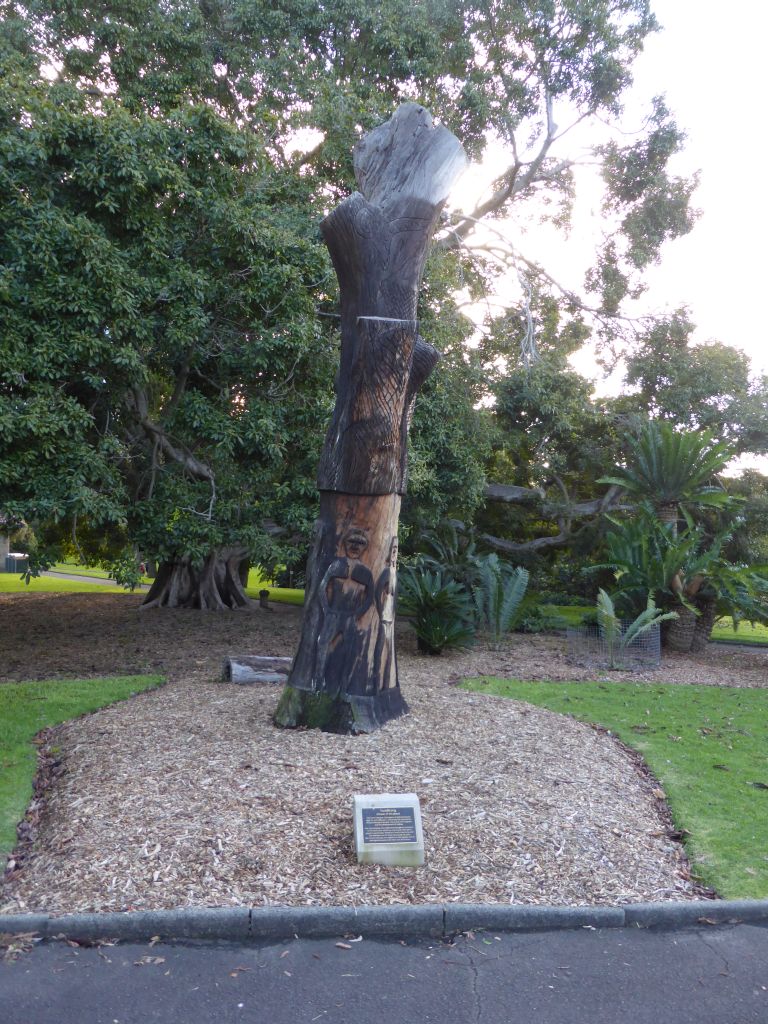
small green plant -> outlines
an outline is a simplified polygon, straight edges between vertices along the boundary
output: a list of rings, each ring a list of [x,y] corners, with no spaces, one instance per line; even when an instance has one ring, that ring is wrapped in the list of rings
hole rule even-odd
[[[516,632],[527,634],[551,633],[564,630],[572,623],[571,619],[560,613],[556,606],[543,606],[536,603],[523,608],[520,614],[516,616],[513,625]],[[583,616],[579,614],[578,622],[583,621]]]
[[[495,644],[510,630],[527,588],[529,577],[528,571],[523,568],[514,568],[503,562],[494,554],[476,558],[477,566],[477,581],[472,588],[472,596],[475,608],[477,627],[487,633]]]
[[[649,596],[646,609],[625,627],[617,616],[613,602],[607,592],[601,588],[598,593],[597,604],[597,622],[600,634],[606,646],[610,669],[619,668],[623,662],[623,656],[635,640],[663,621],[677,618],[677,612],[664,612],[657,608],[652,597]]]
[[[440,654],[445,649],[470,647],[474,639],[473,611],[470,599],[460,584],[453,580],[446,580],[440,572],[430,572],[413,566],[404,568],[399,575],[399,607],[404,614],[412,617],[412,624],[416,633],[419,651],[433,655]]]
[[[478,554],[472,531],[468,533],[459,530],[452,521],[443,521],[436,530],[423,530],[418,537],[418,553],[414,563],[423,569],[439,573],[445,579],[456,580],[469,595],[478,579],[479,564],[484,557]]]

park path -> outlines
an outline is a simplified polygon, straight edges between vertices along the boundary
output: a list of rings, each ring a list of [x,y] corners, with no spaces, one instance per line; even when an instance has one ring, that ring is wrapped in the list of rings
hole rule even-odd
[[[583,929],[528,933],[468,932],[449,945],[434,942],[347,938],[303,939],[271,944],[164,945],[160,943],[85,947],[57,942],[40,945],[12,961],[0,962],[0,1019],[6,1024],[59,1024],[63,1019],[85,1024],[149,1024],[154,1021],[194,1024],[256,1024],[379,1024],[382,1020],[423,1022],[427,1024],[609,1024],[764,1024],[768,1017],[768,925],[742,924],[698,927],[667,931],[633,928]]]
[[[118,585],[113,579],[73,574],[50,570],[42,573],[41,576],[63,579],[83,583],[87,583],[118,587]],[[150,585],[140,584],[136,587],[136,591],[148,590]]]

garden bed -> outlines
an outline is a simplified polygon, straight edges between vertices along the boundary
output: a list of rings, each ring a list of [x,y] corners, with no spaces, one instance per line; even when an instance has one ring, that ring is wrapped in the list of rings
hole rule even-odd
[[[637,759],[605,734],[537,707],[458,691],[457,679],[480,674],[558,680],[588,677],[566,662],[564,639],[515,635],[500,651],[479,649],[435,658],[418,656],[408,627],[401,628],[401,681],[413,713],[371,736],[352,737],[275,730],[270,721],[279,691],[273,686],[241,687],[218,682],[225,653],[292,654],[301,610],[285,606],[251,613],[137,612],[139,598],[121,595],[29,595],[0,598],[7,645],[2,661],[7,679],[160,671],[170,678],[165,688],[54,729],[47,746],[59,765],[0,901],[5,912],[143,909],[185,905],[374,903],[451,901],[580,904],[697,898],[682,847],[672,839],[666,805]],[[360,868],[351,850],[352,793],[415,790],[422,800],[428,861],[424,869]],[[646,674],[648,681],[766,686],[768,652],[718,649],[700,658],[665,656],[660,670]],[[603,672],[601,678],[628,679],[627,673]]]

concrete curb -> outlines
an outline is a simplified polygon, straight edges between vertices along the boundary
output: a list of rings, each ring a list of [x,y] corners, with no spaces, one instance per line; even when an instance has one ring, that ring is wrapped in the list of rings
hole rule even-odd
[[[224,940],[238,942],[291,939],[295,937],[338,937],[350,935],[442,938],[469,930],[524,931],[636,927],[672,930],[704,925],[768,922],[768,900],[633,903],[620,907],[566,907],[488,904],[440,904],[338,907],[181,908],[173,910],[55,916],[44,914],[0,915],[0,933],[11,934],[34,933],[46,939],[143,941],[158,936],[164,940]]]

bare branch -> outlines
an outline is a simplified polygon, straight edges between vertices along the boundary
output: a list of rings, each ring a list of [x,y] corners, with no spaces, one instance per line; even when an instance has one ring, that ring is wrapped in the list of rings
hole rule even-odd
[[[485,543],[499,551],[512,554],[536,553],[534,552],[565,546],[572,540],[573,535],[569,532],[562,532],[557,535],[537,538],[526,542],[516,542],[486,534],[481,534],[480,537]]]
[[[461,219],[452,233],[459,239],[465,238],[471,231],[475,223],[502,208],[510,199],[529,188],[537,178],[549,151],[556,138],[557,128],[552,115],[552,99],[548,94],[546,99],[547,133],[537,153],[529,163],[523,163],[516,157],[514,163],[492,184],[494,190],[488,200],[477,205],[470,215],[461,215]],[[442,248],[456,248],[456,242],[444,237],[438,244]],[[570,165],[573,161],[563,161],[557,166],[563,169]]]
[[[204,515],[207,519],[211,520],[216,497],[215,479],[212,470],[198,459],[187,449],[176,447],[169,439],[163,427],[149,419],[147,397],[145,392],[139,389],[133,389],[133,399],[140,424],[148,438],[152,440],[156,451],[158,447],[168,457],[182,466],[189,475],[197,479],[207,481],[211,489],[211,496],[207,512],[195,514]]]
[[[565,519],[570,520],[598,516],[610,511],[629,510],[634,506],[618,503],[623,492],[621,488],[615,485],[610,487],[602,497],[588,501],[571,503],[566,490],[560,481],[561,489],[566,500],[562,503],[546,501],[544,491],[538,488],[527,488],[514,485],[487,484],[484,492],[486,500],[526,506],[539,503],[542,516],[556,521]],[[559,483],[556,476],[554,482]]]
[[[507,266],[519,272],[519,264],[523,265],[534,277],[547,282],[557,291],[575,308],[594,317],[601,324],[622,322],[636,330],[636,325],[643,325],[654,319],[652,315],[633,317],[617,314],[607,314],[598,307],[589,305],[579,294],[565,287],[537,263],[524,256],[514,245],[507,235],[491,223],[477,220],[482,223],[485,229],[497,237],[504,245],[493,244],[489,242],[465,246],[466,252],[486,253],[495,259],[503,266]],[[450,234],[456,234],[456,229],[448,228]],[[467,215],[462,215],[464,220],[469,219]]]
[[[545,495],[543,490],[512,485],[488,484],[485,489],[485,496],[488,500],[518,504],[531,504],[543,501]]]

